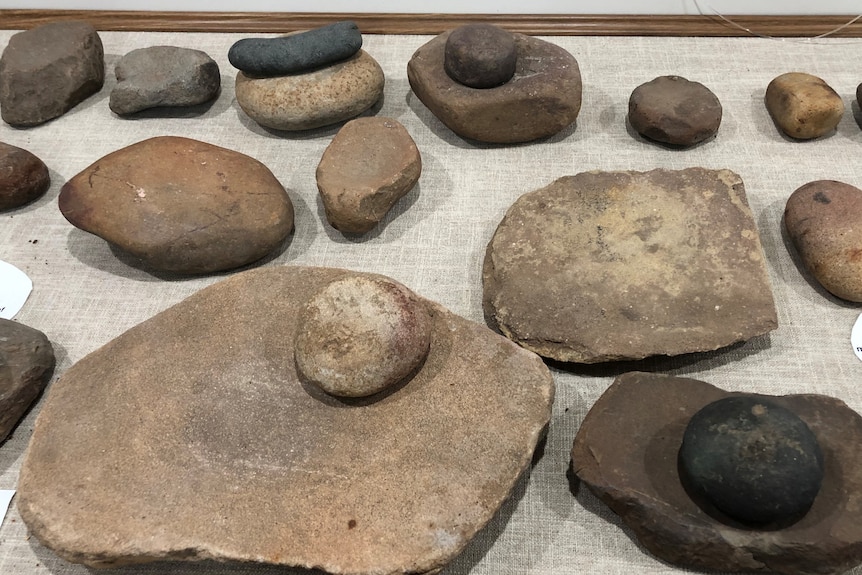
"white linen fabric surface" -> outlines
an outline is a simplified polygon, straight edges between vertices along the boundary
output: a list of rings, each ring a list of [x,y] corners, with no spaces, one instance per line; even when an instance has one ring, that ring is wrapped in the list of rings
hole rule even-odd
[[[862,365],[850,347],[850,331],[862,307],[830,297],[801,266],[782,230],[781,218],[788,195],[808,181],[833,178],[862,188],[862,134],[854,91],[862,76],[858,56],[862,40],[546,37],[572,53],[580,64],[584,84],[582,109],[576,125],[548,139],[521,145],[499,146],[466,141],[449,131],[411,92],[406,75],[407,60],[429,36],[366,36],[364,47],[381,65],[387,78],[384,99],[369,113],[396,118],[407,128],[421,151],[424,169],[419,183],[373,231],[359,238],[347,238],[326,224],[314,177],[316,165],[339,125],[296,134],[261,129],[240,110],[234,95],[235,70],[227,62],[228,48],[243,34],[203,34],[102,32],[108,75],[103,89],[57,120],[26,130],[0,124],[0,140],[32,151],[49,166],[53,184],[45,196],[31,204],[0,214],[0,259],[19,267],[33,279],[34,291],[16,320],[47,333],[57,352],[56,378],[77,361],[131,327],[234,272],[193,278],[152,273],[114,251],[103,240],[70,226],[57,209],[57,195],[64,182],[106,154],[149,137],[171,135],[190,137],[242,152],[265,163],[287,189],[296,210],[296,229],[286,246],[258,266],[314,265],[384,273],[467,318],[483,323],[481,265],[487,243],[508,207],[520,196],[560,177],[590,170],[679,169],[696,166],[731,169],[741,175],[760,232],[781,326],[771,334],[716,352],[619,365],[551,367],[558,389],[544,453],[517,483],[511,498],[445,571],[445,575],[663,574],[685,571],[648,555],[618,518],[582,485],[572,484],[567,476],[572,442],[585,414],[618,373],[635,368],[700,379],[725,389],[770,394],[815,393],[836,396],[862,412]],[[146,112],[131,119],[118,118],[108,107],[115,62],[129,50],[156,45],[190,47],[207,51],[221,66],[222,90],[218,100],[193,112]],[[719,97],[725,112],[717,138],[689,150],[671,150],[638,138],[626,124],[628,97],[635,87],[660,75],[674,74],[703,83]],[[790,70],[820,75],[843,97],[847,109],[834,135],[808,142],[794,142],[780,135],[762,103],[768,81]],[[0,531],[0,574],[86,575],[90,569],[64,562],[30,536],[13,503]],[[107,574],[230,575],[295,573],[282,568],[204,562],[148,565],[103,571]],[[14,489],[39,405],[35,406],[0,450],[0,489]],[[0,44],[5,45],[13,31],[0,31]]]

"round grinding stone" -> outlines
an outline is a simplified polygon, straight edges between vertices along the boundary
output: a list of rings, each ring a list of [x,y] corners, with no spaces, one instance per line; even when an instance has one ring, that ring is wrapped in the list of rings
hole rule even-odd
[[[751,525],[762,525],[798,519],[810,508],[820,488],[823,475],[823,458],[817,439],[806,424],[796,415],[787,409],[760,397],[746,396],[732,396],[708,404],[692,417],[686,429],[679,455],[680,472],[690,489],[732,519]]]
[[[466,86],[480,89],[496,87],[509,81],[515,73],[517,56],[514,38],[510,32],[490,24],[470,24],[458,28],[451,32],[446,42],[445,51],[444,68],[449,77]]]

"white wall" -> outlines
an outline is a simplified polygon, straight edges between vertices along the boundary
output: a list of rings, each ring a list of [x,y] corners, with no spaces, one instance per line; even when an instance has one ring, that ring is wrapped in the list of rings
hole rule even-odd
[[[862,12],[862,1],[857,0],[741,0],[532,0],[528,2],[509,0],[328,0],[69,0],[0,0],[0,8],[126,10],[183,11],[262,11],[285,12],[460,13],[525,13],[542,14],[559,13],[582,14],[741,14],[836,14],[855,15]]]

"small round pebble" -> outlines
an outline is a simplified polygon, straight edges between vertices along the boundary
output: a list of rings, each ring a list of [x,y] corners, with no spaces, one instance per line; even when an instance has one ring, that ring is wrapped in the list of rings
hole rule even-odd
[[[845,109],[842,99],[823,79],[810,74],[798,72],[789,72],[776,77],[769,83],[765,95],[765,105],[778,128],[789,137],[802,140],[820,137],[832,132],[838,125]]]
[[[862,302],[862,190],[846,183],[832,180],[818,180],[804,184],[790,195],[785,208],[784,223],[788,235],[807,269],[825,289],[836,296],[849,301]]]
[[[349,276],[331,283],[310,299],[300,319],[295,348],[296,365],[301,376],[330,394],[343,397],[363,397],[380,392],[402,381],[423,362],[430,349],[431,322],[427,312],[408,288],[387,278],[363,276]]]
[[[44,194],[50,186],[50,176],[47,166],[37,156],[26,150],[4,143],[0,142],[0,210],[16,208],[32,201]]]
[[[709,138],[716,134],[722,118],[722,107],[716,95],[702,84],[679,76],[662,76],[639,86],[632,92],[629,102],[629,120],[633,128],[644,137],[666,144],[685,147],[692,146]]]
[[[444,68],[449,77],[465,86],[482,89],[495,87],[504,84],[512,78],[515,72],[517,56],[513,35],[507,31],[489,24],[471,24],[457,28],[451,32],[446,42],[444,56]]]
[[[816,437],[805,423],[788,409],[761,397],[739,395],[728,397],[708,404],[692,417],[685,431],[679,455],[680,471],[692,489],[730,518],[749,525],[763,525],[797,519],[810,508],[820,488],[823,476],[823,457]]]

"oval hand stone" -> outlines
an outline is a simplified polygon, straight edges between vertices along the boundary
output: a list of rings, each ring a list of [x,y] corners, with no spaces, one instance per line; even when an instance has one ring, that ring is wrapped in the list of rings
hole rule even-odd
[[[389,279],[353,276],[332,282],[314,296],[307,304],[299,323],[295,353],[297,368],[303,376],[332,395],[351,397],[363,397],[379,392],[401,381],[417,368],[427,356],[430,343],[430,320],[426,311],[407,288]]]
[[[702,84],[677,76],[662,76],[639,86],[632,92],[629,102],[629,120],[633,128],[639,133],[649,139],[676,146],[692,146],[709,138],[717,133],[722,117],[722,107],[716,95]]]
[[[787,231],[805,266],[823,287],[836,296],[853,302],[862,302],[862,190],[848,184],[836,181],[822,180],[807,183],[795,191],[788,199],[784,214],[784,221]]]
[[[517,56],[514,38],[511,33],[496,26],[485,24],[469,24],[453,30],[446,41],[444,67],[447,74],[453,79],[468,87],[484,89],[498,86],[510,80],[515,73]]]
[[[0,210],[15,208],[34,200],[46,192],[50,186],[50,176],[47,166],[37,156],[26,150],[0,142]]]
[[[821,78],[805,73],[792,72],[778,76],[769,83],[765,96],[766,107],[779,129],[791,138],[802,139],[812,139],[825,135],[836,128],[844,112],[844,105],[840,96]]]
[[[229,49],[228,58],[233,66],[248,74],[267,77],[289,74],[309,70],[330,64],[348,58],[357,52],[362,46],[362,36],[356,24],[351,21],[341,21],[319,28],[296,34],[269,39],[253,38],[239,40]]]
[[[679,455],[681,472],[692,489],[729,517],[748,524],[766,524],[799,518],[810,508],[820,488],[823,476],[823,457],[816,437],[799,417],[787,409],[763,398],[748,396],[732,396],[708,404],[692,417],[686,429]]]
[[[240,153],[195,140],[176,137],[156,137],[132,145],[105,156],[71,179],[63,186],[59,198],[59,209],[70,223],[102,238],[141,259],[151,268],[181,273],[205,273],[238,267],[260,259],[281,244],[293,228],[293,207],[284,189],[268,168],[256,160]]]

